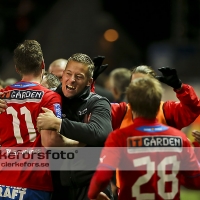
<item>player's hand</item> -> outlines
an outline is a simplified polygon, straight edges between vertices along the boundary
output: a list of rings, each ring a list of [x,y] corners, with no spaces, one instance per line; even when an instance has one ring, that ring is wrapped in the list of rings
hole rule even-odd
[[[167,67],[163,67],[158,69],[162,74],[164,76],[156,76],[156,77],[159,81],[168,85],[177,90],[177,89],[181,89],[182,83],[177,74],[177,73],[176,69]]]
[[[42,108],[42,109],[44,112],[45,113],[40,113],[37,119],[37,127],[39,131],[42,130],[59,130],[60,126],[62,120],[58,118],[54,115],[53,111],[50,110],[46,108]]]
[[[194,137],[195,141],[199,143],[200,145],[200,131],[194,130],[192,132],[192,136]]]
[[[0,99],[0,114],[3,112],[5,112],[5,109],[8,107],[6,102],[4,100]],[[3,93],[4,92],[0,92],[0,97]]]
[[[93,200],[110,200],[110,198],[107,198],[109,197],[105,194],[106,193],[100,192],[96,199],[90,199]]]

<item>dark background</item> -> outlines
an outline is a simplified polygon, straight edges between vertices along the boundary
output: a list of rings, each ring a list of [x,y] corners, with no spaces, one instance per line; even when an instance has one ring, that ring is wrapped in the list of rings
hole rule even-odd
[[[119,67],[125,67],[130,68],[136,65],[144,64],[151,65],[155,68],[165,66],[166,64],[179,69],[180,75],[184,78],[198,77],[200,70],[199,66],[200,22],[200,0],[150,0],[131,0],[125,0],[121,1],[111,0],[99,0],[99,8],[92,12],[93,4],[91,0],[85,0],[84,4],[80,5],[80,1],[73,1],[65,0],[66,4],[62,7],[66,7],[63,12],[63,18],[65,13],[69,13],[65,24],[78,20],[82,22],[76,26],[73,23],[73,28],[79,32],[80,24],[84,25],[93,19],[92,28],[87,26],[89,32],[93,31],[93,35],[97,34],[101,35],[108,27],[112,28],[119,29],[120,39],[113,44],[108,44],[102,40],[101,36],[96,36],[96,38],[87,37],[87,32],[82,34],[87,44],[81,44],[85,48],[87,53],[92,57],[98,54],[102,54],[106,56],[106,61],[109,65],[109,69],[105,72],[108,73],[114,68]],[[8,74],[4,75],[4,71],[7,67],[14,49],[17,45],[25,39],[28,39],[31,32],[49,13],[56,6],[58,1],[52,0],[0,0],[0,77],[7,78]],[[81,43],[76,38],[78,33],[75,33],[74,40],[78,43],[73,42],[73,49],[68,46],[65,50],[62,46],[64,53],[50,55],[46,49],[46,56],[45,51],[46,47],[43,48],[47,66],[55,59],[62,57],[68,58],[73,52],[83,50],[77,46]],[[41,37],[43,28],[44,30],[50,25],[46,24],[36,36],[41,44],[51,47],[51,44],[44,40],[44,36]],[[87,18],[87,22],[81,21],[82,12],[84,13],[91,12]],[[106,21],[108,15],[112,17],[115,25]],[[57,35],[50,39],[55,41],[60,37],[59,30]],[[52,23],[52,31],[54,28],[54,23],[59,23],[59,20]],[[95,48],[90,44],[96,41]],[[102,13],[106,13],[105,17]]]

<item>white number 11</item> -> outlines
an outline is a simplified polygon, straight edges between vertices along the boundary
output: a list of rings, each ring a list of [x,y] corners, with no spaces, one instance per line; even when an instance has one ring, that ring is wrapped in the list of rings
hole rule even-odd
[[[20,114],[23,115],[24,113],[25,117],[25,122],[28,130],[29,136],[29,138],[30,142],[34,142],[36,138],[36,131],[32,122],[31,114],[29,110],[24,106],[20,108]],[[22,143],[23,143],[23,140],[21,136],[20,127],[20,120],[18,118],[17,114],[18,114],[16,110],[12,107],[8,107],[7,110],[6,108],[7,114],[11,114],[13,118],[13,123],[12,121],[14,133],[15,139],[16,137],[17,144]]]

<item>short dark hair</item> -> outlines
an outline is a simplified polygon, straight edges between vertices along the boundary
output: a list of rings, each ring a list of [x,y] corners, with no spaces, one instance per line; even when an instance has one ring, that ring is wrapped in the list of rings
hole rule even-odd
[[[38,75],[41,73],[41,66],[43,59],[43,53],[40,45],[37,41],[33,40],[25,40],[24,42],[18,45],[14,51],[14,62],[17,69],[20,74],[23,75],[31,74]]]
[[[68,60],[68,62],[71,60],[84,64],[88,66],[88,78],[92,78],[93,76],[94,68],[94,64],[92,60],[88,55],[80,53],[75,53],[77,54],[73,54]]]

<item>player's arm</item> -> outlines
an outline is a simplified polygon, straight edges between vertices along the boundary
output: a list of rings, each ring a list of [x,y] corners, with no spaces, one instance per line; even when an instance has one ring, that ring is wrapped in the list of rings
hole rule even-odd
[[[52,118],[47,119],[46,117],[42,117],[38,120],[38,124],[39,128],[44,129],[51,129],[49,130],[56,129],[62,135],[67,138],[78,141],[85,144],[93,146],[103,146],[106,139],[108,135],[112,130],[111,123],[111,112],[110,103],[104,98],[100,98],[95,101],[92,105],[89,112],[90,112],[89,122],[87,123],[73,121],[66,118],[61,121],[56,121]]]
[[[181,88],[178,90],[174,90],[176,93],[177,98],[181,101],[180,102],[176,101],[166,101],[163,105],[163,110],[167,124],[176,128],[181,129],[189,125],[199,116],[200,112],[200,101],[194,90],[191,85],[182,84]]]
[[[40,113],[37,119],[37,127],[39,131],[42,130],[41,133],[41,140],[44,147],[76,147],[85,146],[85,144],[75,141],[61,135],[60,132],[60,127],[62,114],[61,107],[61,99],[60,95],[56,93],[51,91],[50,93],[47,93],[46,98],[44,98],[43,106],[47,108],[42,108],[42,113]],[[53,124],[54,126],[49,129],[46,128],[46,124],[42,121],[41,122],[40,118],[44,118],[47,119],[46,123],[49,124]]]
[[[119,128],[120,128],[120,126],[127,110],[127,107],[126,102],[122,102],[120,103],[111,103],[111,107],[112,121],[112,126],[113,130],[115,130]]]
[[[116,131],[114,131],[110,133],[107,140],[106,141],[105,146],[101,152],[100,161],[96,171],[91,180],[90,186],[88,192],[88,197],[91,199],[96,199],[101,191],[103,191],[109,183],[115,171],[119,164],[121,155],[121,149],[116,135]]]
[[[109,183],[114,173],[114,170],[108,169],[110,168],[102,167],[100,169],[99,167],[93,176],[92,180],[91,180],[89,189],[88,194],[88,198],[92,200],[93,199],[97,199],[98,196],[100,192],[104,190]]]
[[[65,137],[58,133],[57,131],[53,130],[41,130],[41,137],[42,145],[45,147],[81,147],[85,145],[81,143],[80,143],[77,141],[72,140]]]
[[[59,133],[59,128],[62,120],[54,115],[53,111],[50,110],[46,108],[42,108],[42,110],[46,113],[40,113],[37,119],[37,126],[39,127],[38,129],[40,130],[41,136],[42,145],[45,147],[80,147],[85,146],[84,144],[79,142],[65,137]],[[55,125],[52,130],[43,130],[42,128],[43,124],[39,124],[41,123],[40,120],[41,117],[45,117],[51,124],[51,120]]]
[[[181,101],[179,102],[173,101],[169,101],[165,102],[163,106],[163,110],[167,124],[176,128],[181,129],[191,124],[197,117],[200,113],[200,101],[196,94],[194,90],[191,86],[184,84],[182,84],[182,82],[179,78],[176,69],[167,67],[163,67],[158,69],[162,74],[162,76],[156,76],[156,77],[160,82],[164,83],[173,88],[176,93],[177,98]]]

